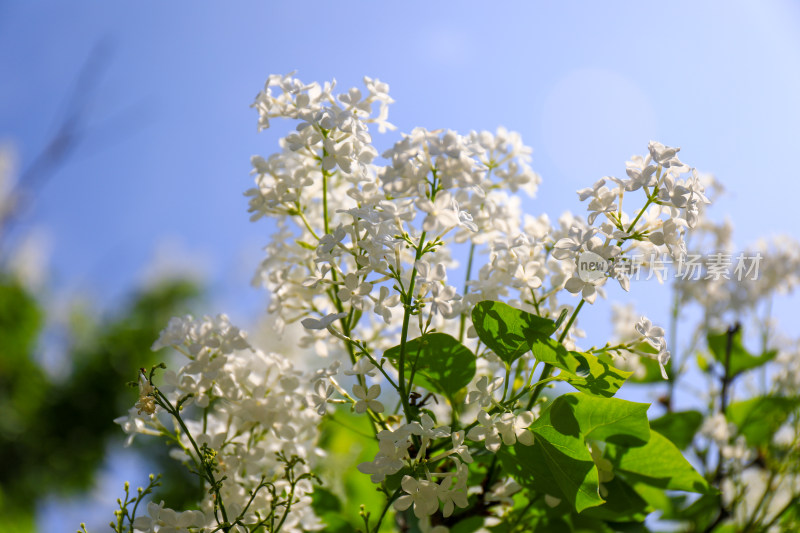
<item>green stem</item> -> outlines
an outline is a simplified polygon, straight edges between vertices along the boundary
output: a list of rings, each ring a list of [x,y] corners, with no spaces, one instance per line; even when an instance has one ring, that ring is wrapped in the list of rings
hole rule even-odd
[[[324,230],[326,234],[330,234],[329,228],[328,207],[327,196],[328,182],[328,178],[330,175],[327,171],[323,169],[323,208]],[[323,155],[325,156],[328,154],[324,148],[323,151]]]
[[[752,514],[742,531],[745,532],[749,532],[755,523],[760,513],[762,506],[770,493],[772,493],[771,486],[778,473],[774,469],[770,474],[768,481],[765,485],[764,491],[753,509]]]
[[[545,380],[549,377],[553,367],[549,364],[545,364],[539,379],[540,384],[535,388],[527,405],[527,409],[530,410],[533,406],[541,393],[546,383]],[[558,340],[559,344],[563,343],[570,329],[577,317],[585,302],[583,298],[573,311]]]
[[[510,367],[507,363],[505,366],[506,372],[504,383],[504,388],[502,397],[500,401],[500,404],[504,402],[508,393],[508,390],[510,378]]]
[[[582,308],[585,302],[586,301],[582,299],[579,303],[574,310],[567,323],[558,340],[559,343],[563,343],[571,327],[576,319],[578,314]]]
[[[462,297],[465,297],[468,291],[468,284],[470,280],[473,263],[474,253],[476,247],[474,243],[471,243],[469,253]],[[460,320],[459,333],[459,342],[463,342],[466,323],[466,313],[462,313]]]
[[[201,466],[211,486],[214,493],[225,524],[228,525],[228,519],[225,507],[218,487],[218,483],[210,467],[203,458],[202,453],[180,415],[167,398],[160,390],[156,389],[157,393],[164,405],[162,405],[178,422],[191,444],[198,458],[199,463],[198,466]],[[223,528],[223,531],[228,532],[231,528],[228,526]]]
[[[625,233],[630,233],[630,232],[649,206],[650,204],[654,202],[657,197],[658,187],[657,184],[654,188],[652,193],[647,195],[647,201],[644,206],[629,225]],[[659,166],[657,173],[658,179],[660,179],[661,173],[661,166]]]
[[[673,285],[673,303],[671,312],[670,329],[670,346],[672,350],[672,368],[676,370],[673,374],[672,379],[668,381],[667,403],[666,408],[668,412],[671,412],[673,407],[673,397],[676,383],[680,374],[681,367],[678,364],[677,330],[678,326],[679,304],[679,292],[676,286]]]
[[[412,421],[411,412],[405,380],[405,365],[406,349],[408,333],[412,308],[415,279],[417,274],[416,263],[422,256],[422,252],[427,232],[423,232],[416,248],[415,259],[415,265],[412,269],[410,280],[404,304],[404,316],[401,337],[400,352],[398,362],[398,369],[399,373],[398,382],[399,390],[404,411],[408,422]]]
[[[132,533],[133,531],[133,522],[135,519],[138,507],[143,498],[150,493],[151,493],[153,488],[160,485],[159,481],[161,477],[160,473],[157,477],[151,477],[150,481],[147,487],[142,493],[141,495],[137,497],[134,507],[129,517],[130,527],[129,531]],[[126,488],[126,501],[128,497],[128,491]]]
[[[301,212],[299,206],[297,211],[300,218],[304,226],[314,238],[319,242],[320,238],[313,229],[304,214]]]
[[[523,519],[527,513],[534,504],[539,497],[538,495],[534,498],[529,500],[527,504],[521,511],[514,523],[509,527],[509,531],[512,532],[516,530],[516,529],[521,523]]]
[[[323,155],[321,160],[320,158],[320,166],[323,178],[323,208],[324,230],[326,234],[330,234],[329,228],[327,195],[328,189],[328,179],[332,174],[324,168],[324,159],[329,155],[326,148],[323,145]],[[327,139],[328,131],[321,129],[322,137]]]
[[[529,386],[527,386],[518,392],[518,394],[513,397],[504,404],[512,407],[515,401],[516,401],[532,388],[534,388],[547,383],[555,381],[563,381],[565,378],[561,375],[553,376],[547,377],[536,382]],[[532,370],[531,376],[533,372]]]
[[[502,404],[496,404],[487,411],[487,414],[491,415],[502,410],[506,410],[513,406],[515,402],[529,390],[531,390],[527,387],[524,387],[518,394]],[[548,377],[534,383],[532,387],[543,385],[550,382],[565,380],[561,375],[558,376]],[[450,445],[447,443],[442,442],[430,447],[429,449],[431,453]],[[466,434],[473,428],[478,425],[478,421],[476,420],[462,429]]]
[[[769,523],[765,525],[763,531],[768,531],[792,506],[797,505],[797,499],[792,497],[786,504],[770,521]]]
[[[323,225],[325,234],[330,234],[330,227],[328,203],[328,180],[334,175],[323,167],[322,159],[320,159],[320,167],[323,178],[323,192],[322,196],[323,210]],[[343,304],[336,291],[335,287],[338,281],[337,268],[331,268],[331,275],[334,286],[328,293],[338,313],[345,313]],[[351,308],[346,319],[342,321],[342,329],[345,336],[352,339],[352,331],[355,327],[353,312],[354,308]],[[345,345],[351,364],[355,365],[356,361],[356,355],[353,344],[354,343],[345,341]],[[357,379],[360,385],[366,390],[366,380],[363,375],[358,375]],[[370,417],[370,421],[374,433],[377,434],[378,430],[374,420]],[[300,215],[302,219],[313,235],[315,234],[301,212]],[[327,150],[323,147],[323,159],[328,155]],[[327,132],[322,130],[323,137],[327,137]]]
[[[388,499],[380,515],[373,531],[374,533],[378,533],[383,520],[389,508],[394,501],[399,495],[402,487],[398,487],[394,492]]]
[[[273,533],[277,533],[281,528],[287,517],[292,505],[297,483],[294,479],[291,482],[291,489],[287,501],[286,505],[285,510],[281,519],[277,526],[273,529]],[[290,473],[291,476],[294,473]]]
[[[724,374],[722,378],[720,397],[720,413],[725,417],[727,409],[728,390],[732,380],[730,372],[730,360],[732,348],[733,338],[739,328],[738,324],[728,328],[727,332],[724,368]],[[716,471],[713,479],[716,486],[721,486],[724,482],[726,475],[724,467],[724,459],[721,448],[718,446]],[[705,531],[710,532],[723,521],[730,516],[727,508],[725,507],[722,499],[720,499],[719,506],[719,513],[716,519]]]

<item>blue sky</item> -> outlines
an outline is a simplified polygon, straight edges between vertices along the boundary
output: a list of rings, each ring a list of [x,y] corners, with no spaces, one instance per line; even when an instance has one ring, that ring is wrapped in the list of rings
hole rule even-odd
[[[216,279],[232,272],[246,282],[269,228],[248,222],[241,192],[249,186],[249,156],[274,150],[278,132],[256,133],[255,112],[248,107],[268,75],[296,70],[304,81],[336,78],[343,87],[358,83],[364,74],[388,81],[395,101],[390,116],[401,132],[420,124],[430,128],[493,129],[500,125],[519,131],[534,150],[534,167],[545,178],[537,200],[528,204],[531,213],[581,209],[573,192],[604,175],[622,174],[627,157],[644,151],[649,139],[683,147],[682,158],[702,170],[714,172],[732,192],[714,212],[734,214],[740,243],[771,232],[797,232],[793,195],[800,189],[792,173],[800,113],[800,8],[788,2],[672,2],[657,8],[631,3],[546,3],[404,3],[401,10],[382,3],[320,3],[298,8],[295,3],[266,2],[137,4],[33,1],[0,3],[0,136],[17,144],[23,169],[50,136],[78,72],[95,44],[102,40],[109,45],[108,63],[94,89],[86,114],[88,125],[82,146],[41,191],[26,221],[45,225],[52,234],[54,271],[61,280],[101,294],[115,294],[136,280],[159,241],[169,238],[212,258],[208,269]],[[385,147],[397,137],[389,134],[377,142]]]
[[[100,305],[110,305],[139,281],[158,249],[182,249],[209,275],[220,309],[243,321],[264,305],[264,295],[247,285],[271,229],[265,223],[249,224],[243,191],[251,185],[249,156],[273,152],[281,127],[259,134],[250,104],[269,74],[296,70],[305,81],[337,79],[341,87],[359,83],[364,74],[389,82],[394,100],[389,119],[403,132],[415,127],[494,130],[500,124],[517,131],[534,150],[534,168],[544,177],[537,199],[525,205],[532,214],[582,210],[574,191],[606,175],[622,175],[629,156],[644,153],[650,138],[681,147],[683,161],[718,176],[731,192],[714,209],[714,217],[732,216],[741,246],[760,236],[782,233],[798,236],[796,157],[800,120],[800,6],[789,1],[643,2],[372,2],[62,2],[52,1],[0,2],[0,138],[15,143],[24,169],[53,133],[78,73],[96,43],[108,43],[108,61],[88,100],[86,136],[76,152],[40,191],[20,230],[42,225],[51,234],[53,284],[92,296]],[[398,136],[390,133],[376,140],[380,149],[389,146]],[[664,316],[667,305],[658,301],[650,314]],[[645,307],[648,291],[638,295],[639,308]]]

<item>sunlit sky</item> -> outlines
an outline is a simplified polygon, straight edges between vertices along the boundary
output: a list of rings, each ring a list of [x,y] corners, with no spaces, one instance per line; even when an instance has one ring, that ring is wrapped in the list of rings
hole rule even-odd
[[[467,131],[505,127],[518,131],[534,151],[533,167],[544,179],[536,199],[525,204],[529,213],[547,212],[554,218],[564,210],[583,211],[574,191],[606,175],[622,175],[629,156],[645,153],[649,139],[682,147],[681,159],[700,170],[714,173],[730,191],[712,211],[713,218],[732,217],[740,247],[758,237],[784,233],[798,236],[796,158],[800,124],[800,6],[789,1],[643,2],[329,2],[60,2],[52,1],[0,2],[0,138],[15,145],[23,171],[51,137],[90,53],[101,43],[106,57],[86,99],[84,135],[76,150],[40,188],[17,233],[40,227],[50,236],[52,286],[88,295],[105,307],[140,283],[157,263],[183,260],[209,276],[219,309],[244,322],[264,305],[265,296],[247,285],[271,230],[267,223],[249,223],[243,191],[251,185],[249,156],[273,152],[280,130],[256,133],[256,112],[248,107],[270,73],[296,72],[305,81],[337,79],[342,88],[357,84],[365,74],[389,83],[394,103],[389,116],[400,132],[419,126]],[[651,316],[664,316],[667,304],[632,294],[628,297]],[[397,131],[377,138],[378,148],[386,148],[400,135]],[[798,325],[797,317],[785,318],[784,326]]]

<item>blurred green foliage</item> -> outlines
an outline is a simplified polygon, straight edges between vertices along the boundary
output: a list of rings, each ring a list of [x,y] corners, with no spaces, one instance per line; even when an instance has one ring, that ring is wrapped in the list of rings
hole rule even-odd
[[[318,446],[327,452],[316,471],[327,484],[314,489],[313,506],[325,525],[325,531],[337,533],[348,533],[364,527],[364,523],[359,514],[360,510],[359,505],[352,505],[352,501],[364,505],[365,511],[371,513],[369,526],[374,527],[378,520],[386,501],[385,496],[376,489],[369,476],[357,472],[356,468],[359,463],[372,461],[378,450],[377,443],[371,434],[372,430],[366,417],[354,415],[348,408],[340,408],[326,416],[320,428],[321,432]],[[394,531],[393,520],[394,514],[390,508],[381,524],[381,532]],[[342,476],[342,472],[353,473]]]
[[[76,494],[89,489],[110,443],[119,444],[125,435],[112,419],[124,415],[135,401],[136,393],[124,384],[136,380],[137,370],[160,362],[150,347],[171,316],[188,312],[190,306],[200,295],[199,287],[189,282],[177,281],[166,282],[133,295],[115,316],[98,321],[87,315],[75,315],[65,349],[69,362],[68,373],[51,378],[38,363],[36,355],[41,346],[41,337],[46,320],[45,311],[31,294],[14,279],[0,277],[0,456],[4,465],[0,469],[0,514],[3,518],[3,530],[21,532],[34,530],[36,505],[44,496]],[[138,438],[133,444],[153,465],[154,471],[164,473],[165,484],[153,498],[168,500],[175,508],[185,508],[200,497],[200,483],[179,463],[168,457],[168,448],[160,441]]]

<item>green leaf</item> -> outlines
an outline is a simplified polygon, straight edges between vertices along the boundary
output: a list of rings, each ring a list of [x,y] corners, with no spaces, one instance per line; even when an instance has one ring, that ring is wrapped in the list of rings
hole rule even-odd
[[[690,445],[703,420],[702,414],[697,411],[692,410],[688,411],[676,412],[667,413],[661,417],[650,422],[650,427],[660,433],[671,441],[680,449],[685,449]]]
[[[744,347],[742,343],[742,335],[741,328],[730,334],[726,331],[718,334],[709,334],[707,337],[708,346],[714,358],[719,362],[724,365],[726,360],[729,340],[730,335],[730,361],[729,372],[731,376],[737,375],[747,370],[756,368],[772,360],[777,354],[777,350],[770,350],[765,352],[759,356],[755,356],[749,353]]]
[[[704,354],[698,352],[695,356],[696,363],[702,372],[707,373],[712,369],[713,365],[713,361],[709,360]]]
[[[22,361],[27,360],[35,348],[37,336],[44,322],[43,313],[36,301],[21,284],[0,278],[0,347],[0,377],[9,376],[19,368]]]
[[[364,505],[368,509],[381,509],[386,500],[386,496],[375,490],[375,486],[368,475],[361,474],[356,468],[358,464],[373,460],[378,450],[377,440],[373,436],[369,420],[352,412],[344,406],[340,406],[336,411],[324,417],[320,427],[320,435],[319,446],[326,451],[326,457],[315,467],[315,471],[325,480],[327,489],[341,500],[342,506],[340,510],[327,512],[323,518],[326,523],[325,531],[356,531],[358,527],[363,526],[363,521],[359,515],[359,506],[349,504],[354,501]],[[386,517],[381,528],[382,532],[393,531],[391,515]],[[353,475],[341,475],[343,472],[353,472]],[[314,493],[322,487],[315,486]],[[347,527],[342,526],[343,520]]]
[[[569,527],[554,527],[548,530],[548,533],[563,533],[567,532],[574,533],[620,533],[620,529],[616,527],[612,527],[604,521],[578,514],[565,517],[569,522]],[[550,523],[557,526],[558,522],[551,521]],[[539,533],[538,527],[534,532]]]
[[[792,411],[800,402],[799,398],[791,398],[766,396],[759,397],[731,404],[726,411],[727,418],[739,428],[739,432],[744,435],[748,443],[752,446],[766,445],[771,441],[771,437],[786,420]]]
[[[579,425],[569,409],[564,412],[554,413],[551,405],[531,426],[535,439],[533,446],[526,446],[518,443],[512,447],[502,446],[498,452],[498,456],[505,470],[522,486],[540,493],[549,494],[566,501],[578,512],[600,505],[605,501],[598,494],[599,483],[597,470],[580,431]]]
[[[558,329],[566,319],[569,313],[567,308],[564,308],[557,319],[554,324],[554,329]]]
[[[686,498],[686,493],[674,493],[670,495],[665,490],[639,482],[635,483],[631,483],[631,485],[639,496],[646,501],[650,508],[660,510],[662,519],[669,519],[672,515],[673,510],[676,506],[675,501],[679,499],[682,503]]]
[[[602,484],[607,491],[606,501],[603,505],[585,510],[581,516],[605,520],[625,522],[632,521],[640,522],[644,520],[652,509],[644,499],[627,483],[618,477]]]
[[[485,344],[507,364],[511,364],[518,358],[531,349],[531,344],[537,340],[547,339],[557,328],[552,320],[534,315],[497,301],[482,301],[475,306],[472,312],[472,318],[473,324],[480,339]]]
[[[315,487],[312,493],[312,506],[316,514],[319,515],[329,512],[333,512],[337,513],[341,512],[342,506],[340,499],[331,491],[324,487]]]
[[[484,517],[480,516],[473,516],[468,518],[461,520],[452,526],[449,530],[450,533],[474,533],[474,532],[482,529],[484,524]]]
[[[603,525],[608,529],[600,529],[597,525],[595,531],[599,532],[618,533],[653,533],[645,524],[638,522],[609,522]]]
[[[645,355],[638,355],[632,357],[638,357],[638,366],[644,369],[644,372],[637,372],[637,375],[631,376],[630,381],[637,383],[663,383],[664,381],[661,372],[660,366],[655,358],[659,351],[647,342],[642,342],[635,346],[636,352],[643,352],[647,354],[652,354],[652,358]],[[670,363],[667,363],[666,370],[670,375]]]
[[[537,360],[547,363],[566,372],[569,376],[566,381],[578,390],[599,396],[612,397],[632,373],[615,368],[605,361],[592,354],[572,351],[568,351],[563,345],[554,340],[546,338],[536,341],[531,348],[533,353]]]
[[[450,399],[460,390],[467,386],[475,374],[475,355],[467,348],[450,335],[442,333],[430,333],[407,342],[405,359],[406,377],[410,376],[410,372],[414,370],[414,383],[434,392],[443,394]],[[397,366],[400,354],[400,346],[396,346],[385,351],[384,356]]]
[[[656,431],[651,430],[649,442],[645,446],[635,447],[625,447],[609,444],[606,449],[606,455],[611,461],[615,468],[615,473],[621,473],[630,484],[641,483],[664,489],[702,493],[706,493],[711,490],[707,482],[691,465],[683,456],[678,448],[668,439]]]
[[[650,439],[650,428],[646,414],[650,404],[632,402],[615,398],[607,398],[578,393],[570,393],[557,397],[550,407],[551,417],[555,426],[565,432],[574,432],[573,420],[577,423],[580,434],[587,439],[629,446],[642,446]]]
[[[308,250],[315,251],[317,247],[313,245],[304,241],[299,240],[295,240],[296,244]]]
[[[721,495],[717,493],[712,494],[705,494],[687,506],[680,506],[675,505],[671,511],[662,515],[664,519],[688,520],[695,524],[696,528],[703,531],[710,525],[719,512]]]

